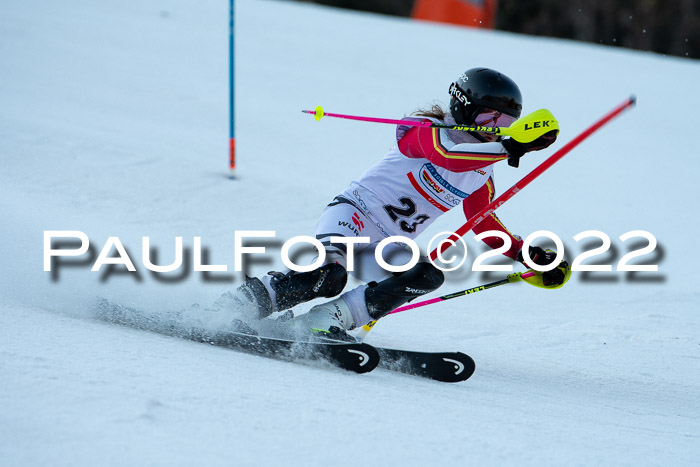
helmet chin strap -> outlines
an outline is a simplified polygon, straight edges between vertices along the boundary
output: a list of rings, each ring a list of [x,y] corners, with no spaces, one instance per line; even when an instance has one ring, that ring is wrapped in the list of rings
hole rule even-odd
[[[490,140],[488,139],[487,134],[484,134],[476,132],[468,132],[469,134],[478,140],[482,142],[499,142],[502,140],[502,136],[498,135],[496,139]]]
[[[470,135],[482,142],[489,142],[481,133],[475,132],[468,132]]]

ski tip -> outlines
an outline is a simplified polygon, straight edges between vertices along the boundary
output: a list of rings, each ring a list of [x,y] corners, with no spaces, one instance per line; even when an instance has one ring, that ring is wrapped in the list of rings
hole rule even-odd
[[[432,376],[434,379],[445,382],[455,383],[465,381],[473,375],[476,369],[475,361],[468,355],[461,352],[456,352],[451,355],[447,354],[442,359],[448,366],[449,370],[445,371],[441,374]]]
[[[629,102],[631,106],[637,105],[636,104],[637,99],[635,94],[631,94],[629,98]]]
[[[334,344],[331,343],[327,344],[326,350],[329,354],[330,359],[342,368],[362,374],[370,372],[376,368],[380,362],[380,355],[377,349],[368,344],[362,343],[356,343],[338,342]]]
[[[349,349],[348,352],[356,355],[358,364],[358,366],[353,370],[361,374],[370,372],[378,366],[380,362],[380,355],[376,349],[368,344],[359,344],[361,350]]]

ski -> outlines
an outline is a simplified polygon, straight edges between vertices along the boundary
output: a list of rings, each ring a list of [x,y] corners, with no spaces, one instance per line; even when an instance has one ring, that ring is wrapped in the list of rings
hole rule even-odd
[[[148,315],[139,310],[112,303],[103,299],[98,301],[95,311],[98,319],[120,325],[170,336],[227,348],[234,350],[280,360],[300,362],[321,361],[343,369],[359,373],[367,373],[378,367],[393,371],[427,378],[444,382],[460,382],[468,379],[475,372],[475,362],[467,355],[460,352],[427,352],[380,348],[361,342],[346,341],[316,336],[303,340],[281,337],[269,337],[257,335],[253,329],[243,326],[224,331],[208,330],[199,326],[191,326],[166,316]]]
[[[315,342],[291,340],[233,332],[221,332],[211,335],[193,335],[192,340],[203,342],[218,346],[277,359],[293,361],[325,361],[340,368],[358,373],[367,373],[376,368],[380,362],[380,355],[373,346],[364,343],[328,342]]]
[[[398,372],[427,378],[443,382],[459,382],[467,380],[475,372],[475,361],[469,356],[460,352],[426,352],[391,349],[376,347],[381,359],[378,367]]]
[[[163,317],[146,315],[142,311],[112,303],[104,299],[99,299],[95,309],[95,317],[103,321],[119,325],[169,336],[212,345],[275,359],[296,362],[325,362],[337,367],[358,373],[368,373],[378,366],[380,358],[376,349],[369,344],[356,342],[324,341],[315,341],[311,337],[309,342],[275,337],[266,337],[238,330],[212,331],[201,327],[188,325]]]

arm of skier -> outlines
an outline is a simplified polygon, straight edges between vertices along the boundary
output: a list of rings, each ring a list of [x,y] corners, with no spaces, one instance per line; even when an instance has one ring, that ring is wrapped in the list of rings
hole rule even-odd
[[[489,217],[475,226],[472,231],[476,234],[491,230],[503,231],[510,239],[511,245],[504,255],[523,264],[527,268],[528,266],[524,263],[522,247],[523,239],[510,233],[493,212]],[[463,209],[468,220],[493,200],[495,191],[493,182],[490,177],[486,184],[463,201]],[[568,279],[567,274],[568,265],[567,261],[562,261],[558,266],[549,271],[541,273],[543,284],[547,286],[564,284]],[[556,259],[556,251],[546,250],[537,246],[529,246],[529,255],[532,261],[539,265],[549,265]],[[487,237],[482,240],[493,249],[503,247],[504,241],[499,237]]]
[[[478,235],[483,232],[494,230],[504,232],[510,239],[510,248],[503,254],[516,261],[522,247],[523,241],[519,236],[514,235],[508,230],[494,213],[493,213],[473,228],[473,232]],[[469,219],[475,215],[491,202],[494,198],[495,192],[493,181],[490,177],[486,184],[470,195],[463,203],[463,208],[466,218]],[[483,240],[490,248],[495,249],[502,247],[505,242],[501,237],[485,237]]]
[[[398,125],[397,130],[397,140],[399,151],[408,158],[424,158],[438,166],[454,172],[462,172],[469,171],[484,167],[507,158],[508,154],[502,144],[498,142],[488,143],[467,143],[455,144],[445,140],[441,135],[440,129],[427,127],[413,127]],[[422,121],[432,121],[426,119]]]

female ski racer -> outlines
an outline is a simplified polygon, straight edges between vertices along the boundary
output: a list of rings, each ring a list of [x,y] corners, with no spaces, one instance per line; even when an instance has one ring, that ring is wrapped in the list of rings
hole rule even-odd
[[[319,297],[335,297],[344,290],[348,276],[348,250],[343,243],[331,243],[331,237],[369,237],[370,243],[354,244],[354,270],[349,273],[366,283],[316,307],[293,320],[296,329],[342,338],[351,330],[383,317],[399,306],[440,287],[444,280],[443,273],[425,258],[403,273],[391,273],[379,267],[374,258],[377,243],[389,236],[402,236],[414,239],[440,215],[461,204],[467,220],[494,199],[493,167],[495,163],[508,158],[509,165],[517,167],[519,159],[527,152],[546,148],[556,140],[557,130],[550,131],[529,144],[491,134],[399,125],[396,134],[396,144],[384,158],[371,167],[325,208],[317,224],[316,237],[326,248],[326,263],[312,272],[271,272],[263,278],[248,278],[234,295],[240,308],[256,310],[259,319]],[[521,115],[522,99],[518,86],[504,74],[488,68],[472,68],[463,73],[449,88],[450,98],[449,112],[436,105],[430,110],[417,112],[418,119],[453,125],[509,127]],[[476,233],[492,230],[504,232],[511,239],[511,247],[504,254],[517,261],[523,262],[521,238],[510,233],[493,213],[472,230]],[[397,266],[407,263],[413,254],[401,244],[391,243],[383,251],[383,258],[391,258]],[[530,246],[529,255],[535,264],[548,265],[555,259],[557,253]],[[565,278],[562,269],[556,268],[543,274],[544,285],[561,284]],[[484,242],[493,249],[503,246],[503,239],[488,236]]]

